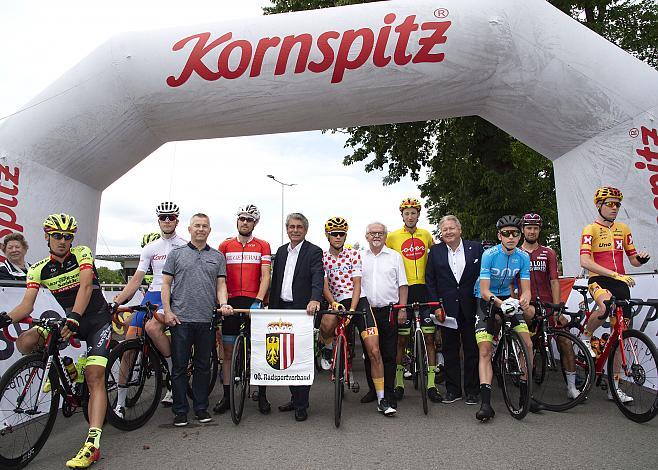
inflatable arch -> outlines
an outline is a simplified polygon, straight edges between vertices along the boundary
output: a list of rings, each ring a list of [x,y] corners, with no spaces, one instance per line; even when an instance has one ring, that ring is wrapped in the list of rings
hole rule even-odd
[[[37,251],[45,249],[36,226],[47,213],[65,209],[84,221],[78,241],[95,246],[101,191],[165,142],[172,141],[274,133],[474,115],[482,116],[554,161],[565,274],[578,273],[579,232],[595,215],[591,197],[596,187],[604,183],[622,188],[626,196],[620,220],[630,220],[638,245],[656,252],[655,235],[658,222],[658,134],[655,121],[658,104],[658,72],[587,29],[543,0],[403,0],[254,18],[249,20],[120,35],[107,42],[35,98],[30,108],[6,120],[0,129],[0,234],[23,229]],[[656,268],[656,256],[647,267]]]

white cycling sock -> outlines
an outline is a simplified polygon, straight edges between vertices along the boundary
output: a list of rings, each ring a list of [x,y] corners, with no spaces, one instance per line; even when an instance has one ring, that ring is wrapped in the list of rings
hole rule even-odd
[[[565,375],[566,375],[566,377],[567,385],[570,387],[575,387],[576,373],[577,372],[569,372],[567,371]]]
[[[171,356],[167,357],[165,359],[167,363],[169,370],[170,373],[173,373],[173,367],[172,360]]]
[[[119,385],[118,387],[117,406],[120,406],[125,407],[125,402],[127,397],[128,391],[128,387]]]

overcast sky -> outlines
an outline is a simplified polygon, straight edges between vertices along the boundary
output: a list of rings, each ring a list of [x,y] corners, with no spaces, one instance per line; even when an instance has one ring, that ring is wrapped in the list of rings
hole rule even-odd
[[[171,143],[164,145],[103,192],[97,250],[99,254],[138,253],[142,233],[157,229],[154,210],[159,201],[172,200],[181,205],[183,221],[178,232],[187,237],[186,225],[190,214],[201,211],[210,214],[213,230],[209,242],[215,247],[222,239],[235,234],[235,210],[240,204],[255,203],[263,215],[255,234],[269,241],[275,250],[281,241],[281,190],[279,185],[266,177],[269,173],[296,186],[285,190],[285,212],[303,212],[311,222],[308,238],[325,249],[327,244],[323,232],[323,223],[328,217],[339,215],[347,218],[351,228],[347,242],[364,241],[365,227],[369,221],[380,220],[395,229],[402,224],[397,207],[403,196],[420,196],[416,184],[409,179],[388,187],[381,185],[382,172],[365,174],[362,164],[349,167],[342,166],[345,136],[322,132],[311,132]],[[101,2],[70,0],[62,1],[3,1],[0,10],[0,119],[17,111],[34,96],[110,37],[124,31],[152,29],[231,19],[248,19],[262,14],[261,6],[270,5],[266,0],[216,1],[197,0],[187,3],[148,0]],[[420,223],[428,225],[423,216]]]

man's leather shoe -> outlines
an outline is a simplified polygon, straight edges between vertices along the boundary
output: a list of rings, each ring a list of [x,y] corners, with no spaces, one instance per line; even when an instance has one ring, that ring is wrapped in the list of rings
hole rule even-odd
[[[269,414],[271,410],[271,405],[265,396],[261,398],[259,395],[258,404],[258,408],[261,414]]]
[[[376,392],[372,390],[369,390],[368,393],[363,396],[360,401],[362,403],[370,403],[376,400],[377,398]]]
[[[279,411],[282,412],[287,412],[292,411],[295,409],[293,405],[292,401],[290,401],[282,405],[278,406]]]
[[[308,416],[306,408],[298,408],[300,409],[295,409],[295,420],[299,422],[304,421],[306,420]]]
[[[229,397],[225,396],[214,406],[213,411],[217,414],[222,414],[226,412],[229,408],[230,406],[230,402]]]

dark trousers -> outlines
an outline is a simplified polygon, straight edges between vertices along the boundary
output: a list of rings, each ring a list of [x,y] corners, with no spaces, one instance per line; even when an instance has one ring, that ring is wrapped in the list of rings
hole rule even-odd
[[[397,315],[391,316],[390,307],[376,308],[372,309],[377,324],[379,336],[379,346],[384,368],[384,387],[385,397],[387,401],[394,400],[394,390],[396,369],[397,333]],[[368,354],[365,351],[365,347],[362,340],[365,358],[365,370],[368,386],[371,391],[376,391],[371,376],[371,365]]]
[[[194,356],[193,363],[194,371],[192,380],[193,402],[193,408],[195,413],[206,411],[209,405],[208,401],[210,378],[211,351],[213,346],[215,333],[211,323],[194,323],[185,322],[171,328],[172,372],[171,376],[173,399],[173,405],[172,409],[175,414],[186,414],[190,411],[187,396],[187,386],[188,382],[187,371],[188,364],[194,347]]]
[[[458,396],[462,396],[462,390],[460,350],[463,348],[464,370],[464,393],[472,395],[477,395],[479,391],[478,358],[478,349],[475,337],[475,318],[465,319],[460,312],[457,318],[458,325],[458,329],[442,328],[442,350],[445,362],[446,386],[446,390]]]
[[[291,401],[295,409],[305,409],[309,407],[309,403],[310,385],[305,385],[303,386],[289,386],[291,394]],[[280,309],[293,309],[293,304],[290,302],[281,301]]]

